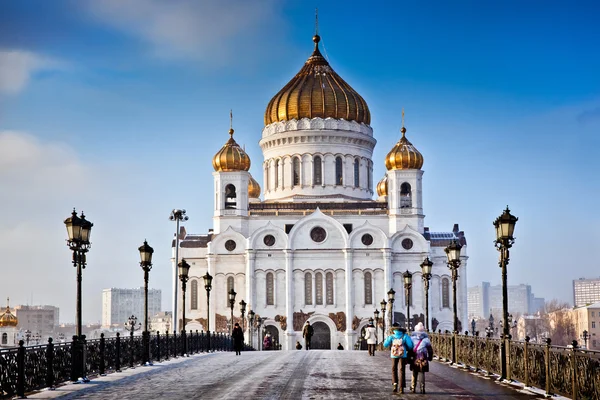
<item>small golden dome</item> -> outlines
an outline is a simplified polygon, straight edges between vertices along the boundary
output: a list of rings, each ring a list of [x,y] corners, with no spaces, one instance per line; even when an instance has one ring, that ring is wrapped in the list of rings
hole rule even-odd
[[[250,168],[251,162],[249,157],[245,151],[241,148],[233,138],[234,129],[229,129],[230,138],[226,143],[215,155],[212,162],[214,170],[227,172],[232,171],[248,171]]]
[[[18,321],[17,317],[12,314],[9,306],[7,306],[5,312],[1,315],[0,316],[0,327],[15,327],[18,325]]]
[[[401,131],[402,133],[402,137],[387,155],[385,159],[385,163],[387,170],[421,169],[424,159],[422,155],[405,136],[406,128],[402,127]]]
[[[386,196],[388,193],[388,187],[387,182],[388,184],[387,176],[384,176],[378,183],[376,189],[378,196]]]
[[[249,198],[259,198],[261,193],[261,189],[259,183],[252,177],[250,177],[250,180],[248,184],[248,192]]]
[[[321,54],[318,47],[320,37],[316,34],[313,38],[315,45],[314,51],[294,78],[277,93],[270,101],[265,112],[264,123],[268,125],[275,122],[306,118],[328,118],[343,119],[360,123],[370,124],[370,111],[364,99],[332,69],[327,61]]]

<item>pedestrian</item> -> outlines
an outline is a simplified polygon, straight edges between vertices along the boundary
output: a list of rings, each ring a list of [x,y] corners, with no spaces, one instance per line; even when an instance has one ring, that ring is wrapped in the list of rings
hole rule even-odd
[[[272,345],[272,341],[271,334],[268,332],[267,332],[264,338],[263,343],[263,350],[271,350]]]
[[[400,327],[398,323],[394,323],[392,326],[392,334],[385,339],[384,344],[385,348],[391,347],[392,371],[393,393],[398,392],[398,366],[400,363],[401,372],[400,393],[404,393],[404,389],[406,385],[405,367],[408,362],[408,352],[413,349],[413,343],[409,335],[406,334],[406,329]]]
[[[338,343],[337,350],[344,350],[344,348],[342,344],[340,343]]]
[[[237,355],[241,355],[241,351],[243,346],[244,339],[244,335],[239,323],[235,323],[234,328],[232,332],[233,346],[237,357]]]
[[[295,346],[297,350],[301,350],[302,348],[302,346],[298,340],[296,343],[296,346]]]
[[[429,372],[429,363],[433,358],[433,350],[430,339],[425,331],[424,324],[420,322],[415,326],[414,331],[411,335],[411,339],[414,344],[414,351],[415,357],[410,366],[412,372],[411,391],[415,394],[419,373],[421,376],[421,393],[425,394],[425,372]]]
[[[306,321],[305,325],[303,328],[303,337],[305,340],[306,351],[307,349],[308,351],[311,347],[311,339],[313,335],[314,331],[313,332],[313,327],[311,326],[309,321]]]
[[[372,319],[370,319],[368,325],[365,330],[365,334],[364,337],[367,341],[368,349],[368,353],[370,356],[374,356],[376,346],[377,342],[377,333]]]

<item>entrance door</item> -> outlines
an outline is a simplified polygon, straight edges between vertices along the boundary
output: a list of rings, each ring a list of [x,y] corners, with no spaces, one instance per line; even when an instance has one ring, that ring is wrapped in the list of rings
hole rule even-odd
[[[331,332],[327,324],[323,322],[316,322],[312,324],[313,330],[313,334],[311,342],[311,349],[324,349],[331,350]]]
[[[263,335],[266,335],[267,332],[270,333],[272,340],[272,346],[271,350],[278,350],[279,342],[279,331],[276,327],[272,325],[269,325],[264,328],[264,332]],[[263,339],[264,341],[264,336]]]

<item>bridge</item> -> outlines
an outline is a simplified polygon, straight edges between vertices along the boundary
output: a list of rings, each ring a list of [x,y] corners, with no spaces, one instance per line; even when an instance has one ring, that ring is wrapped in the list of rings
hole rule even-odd
[[[218,398],[287,399],[305,398],[309,399],[392,398],[389,352],[377,352],[376,357],[369,357],[365,351],[310,350],[288,351],[244,351],[240,357],[230,351],[231,340],[225,335],[211,335],[211,339],[201,331],[184,335],[155,335],[151,339],[153,365],[143,365],[142,337],[106,338],[85,342],[85,379],[70,379],[71,343],[52,344],[0,350],[0,398],[22,397],[45,399],[60,397],[66,399],[74,398],[121,399],[125,394],[133,398],[158,399]],[[575,399],[600,399],[600,354],[573,347],[552,346],[550,342],[538,344],[447,333],[431,335],[436,357],[427,376],[427,395],[405,393],[402,398],[531,399],[561,395]],[[500,379],[500,347],[507,344],[508,377]],[[456,353],[452,353],[452,344],[456,345]]]

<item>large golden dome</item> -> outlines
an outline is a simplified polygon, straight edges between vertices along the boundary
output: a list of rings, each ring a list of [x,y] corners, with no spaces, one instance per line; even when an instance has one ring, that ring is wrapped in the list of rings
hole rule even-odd
[[[422,154],[419,152],[405,136],[406,128],[402,126],[401,130],[402,134],[401,138],[387,155],[385,159],[385,166],[389,170],[421,169],[424,161]]]
[[[248,185],[248,194],[249,198],[259,198],[261,193],[261,189],[259,183],[252,177],[251,176]]]
[[[12,314],[9,306],[7,306],[5,312],[1,315],[0,316],[0,327],[15,327],[18,325],[18,321],[17,317]]]
[[[222,148],[217,152],[213,158],[213,167],[215,171],[222,171],[226,172],[233,171],[248,171],[250,168],[251,162],[249,157],[245,151],[241,148],[233,138],[234,129],[230,128],[229,132],[230,138]]]
[[[388,193],[388,183],[387,176],[384,176],[378,183],[376,189],[378,196],[386,196]]]
[[[364,99],[332,69],[327,61],[321,54],[318,47],[320,37],[316,34],[313,38],[315,45],[314,51],[302,68],[291,81],[272,98],[267,107],[264,120],[265,126],[275,122],[306,118],[328,118],[343,119],[360,123],[370,124],[370,112]]]

